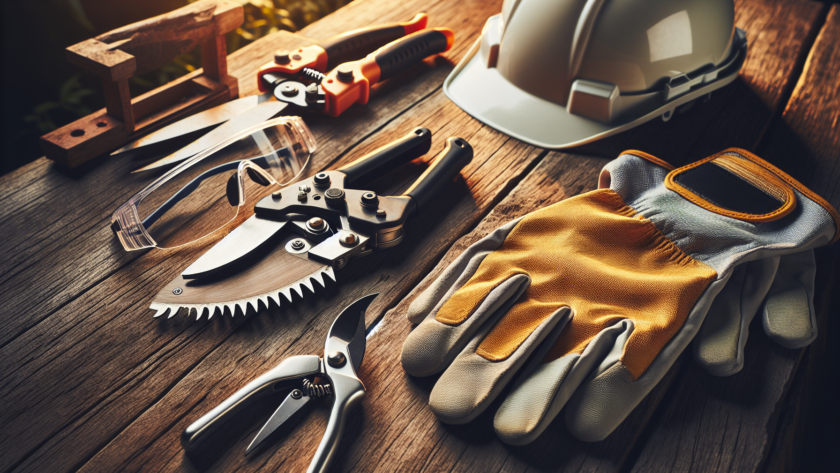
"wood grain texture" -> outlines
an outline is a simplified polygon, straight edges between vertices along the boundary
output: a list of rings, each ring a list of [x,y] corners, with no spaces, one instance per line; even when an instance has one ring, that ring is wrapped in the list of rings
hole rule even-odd
[[[787,350],[770,341],[764,334],[759,322],[750,326],[750,337],[745,350],[745,366],[741,372],[729,378],[717,378],[707,374],[693,363],[688,362],[670,391],[635,466],[634,471],[673,470],[755,471],[765,467],[764,460],[771,453],[775,454],[768,466],[777,468],[794,460],[772,450],[785,447],[784,437],[795,424],[797,402],[787,401],[788,390],[797,373],[803,350]],[[789,173],[837,207],[840,203],[840,124],[840,91],[836,84],[840,71],[840,16],[835,5],[810,50],[802,73],[783,112],[761,144],[754,145],[762,157]],[[824,344],[824,320],[838,308],[830,306],[830,296],[837,289],[838,254],[829,247],[816,250],[818,270],[816,281],[815,306],[822,330],[815,344]]]
[[[302,470],[309,462],[326,424],[326,409],[316,409],[306,421],[250,459],[243,458],[244,448],[280,400],[272,397],[252,407],[199,455],[186,456],[177,441],[183,428],[247,382],[290,355],[321,353],[327,329],[341,307],[374,290],[383,292],[368,311],[367,325],[376,325],[360,375],[369,390],[361,409],[352,416],[334,470],[382,471],[403,470],[628,470],[627,458],[645,460],[652,437],[631,455],[650,418],[662,421],[656,406],[685,378],[693,379],[693,360],[681,360],[613,436],[594,445],[576,442],[558,421],[534,444],[520,448],[503,447],[492,432],[489,413],[462,427],[440,425],[425,404],[434,379],[411,379],[399,367],[398,352],[411,325],[402,317],[419,281],[427,281],[470,242],[515,216],[594,187],[598,169],[618,153],[616,142],[576,150],[576,154],[546,153],[510,139],[470,118],[442,95],[439,84],[477,36],[487,17],[500,11],[500,2],[446,2],[358,0],[297,34],[277,33],[233,54],[227,63],[244,96],[256,92],[256,71],[277,48],[291,49],[367,24],[408,20],[421,10],[430,14],[430,26],[447,26],[457,31],[454,49],[374,88],[368,105],[352,107],[339,118],[306,116],[320,146],[309,171],[341,166],[420,125],[431,129],[435,137],[431,154],[368,186],[381,194],[403,192],[452,134],[469,140],[476,158],[437,202],[440,212],[423,214],[408,223],[405,243],[352,265],[339,273],[339,283],[307,300],[235,319],[217,318],[196,323],[184,318],[154,320],[147,308],[152,295],[204,251],[204,246],[173,252],[124,253],[107,228],[111,212],[155,176],[128,174],[143,162],[101,159],[73,172],[60,171],[42,159],[0,179],[0,280],[5,292],[0,307],[0,329],[0,395],[6,407],[0,413],[0,470],[45,471],[202,470]],[[666,124],[656,124],[621,135],[632,144],[678,163],[709,147],[718,152],[741,135],[754,148],[771,123],[772,111],[781,108],[783,92],[795,83],[796,60],[804,59],[809,35],[818,31],[819,8],[807,2],[785,4],[787,9],[758,0],[737,1],[738,25],[747,30],[752,52],[744,69],[753,75],[724,89],[728,94]],[[691,406],[711,400],[715,408],[685,415],[689,427],[712,417],[738,416],[753,400],[728,397],[725,386],[722,397],[698,399]],[[776,352],[768,345],[768,359],[754,358],[753,379],[779,379],[774,367],[790,365],[791,352]],[[760,464],[761,449],[736,445],[741,465]],[[762,406],[784,394],[784,388],[762,394]],[[720,432],[705,428],[704,439],[721,441]],[[668,469],[662,463],[648,462],[652,469]]]

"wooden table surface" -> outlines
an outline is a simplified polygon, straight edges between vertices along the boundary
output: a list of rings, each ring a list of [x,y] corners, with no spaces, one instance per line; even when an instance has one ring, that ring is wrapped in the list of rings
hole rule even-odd
[[[497,441],[491,426],[496,405],[468,425],[450,426],[439,423],[426,405],[434,379],[413,379],[404,373],[398,360],[401,344],[413,326],[403,317],[409,303],[460,251],[492,229],[527,212],[595,188],[599,168],[627,148],[641,149],[679,166],[735,145],[755,152],[840,206],[840,5],[798,0],[736,0],[736,25],[746,31],[750,49],[739,79],[668,123],[657,120],[617,136],[566,152],[549,152],[520,143],[472,119],[444,96],[440,84],[478,36],[486,18],[501,11],[501,0],[358,0],[296,34],[280,32],[232,54],[230,67],[243,95],[255,94],[255,71],[276,50],[306,45],[359,26],[410,19],[416,12],[427,11],[431,26],[448,26],[457,32],[454,49],[374,88],[369,105],[353,107],[339,118],[307,117],[320,145],[311,171],[338,167],[422,125],[434,133],[433,152],[373,187],[381,193],[403,191],[452,135],[466,138],[476,150],[472,163],[437,201],[438,208],[409,223],[409,234],[401,245],[363,260],[339,273],[339,283],[309,300],[237,318],[155,320],[148,306],[154,294],[206,249],[206,245],[179,251],[124,252],[108,227],[111,212],[149,182],[149,176],[129,174],[137,162],[103,157],[75,171],[62,171],[44,158],[0,178],[0,400],[0,471],[162,471],[304,471],[326,426],[327,410],[319,408],[289,434],[251,458],[242,457],[247,444],[279,401],[275,396],[252,407],[220,434],[213,449],[197,459],[184,454],[178,441],[183,428],[243,385],[290,355],[320,354],[328,327],[341,307],[374,290],[382,293],[367,313],[367,326],[376,325],[360,374],[369,392],[352,417],[332,471],[514,471],[537,470],[612,471],[778,471],[794,462],[801,421],[808,413],[807,390],[821,374],[816,368],[825,346],[826,313],[837,311],[839,246],[819,249],[816,303],[822,333],[810,350],[786,350],[770,342],[757,325],[752,328],[743,372],[728,378],[714,378],[695,365],[690,354],[681,357],[661,383],[608,439],[593,444],[576,441],[559,420],[531,445],[513,448]]]

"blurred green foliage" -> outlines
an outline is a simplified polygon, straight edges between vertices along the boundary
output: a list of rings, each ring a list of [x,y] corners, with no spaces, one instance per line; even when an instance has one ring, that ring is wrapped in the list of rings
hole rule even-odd
[[[80,118],[104,106],[99,77],[66,63],[54,64],[63,54],[63,48],[123,25],[168,12],[198,0],[136,0],[130,4],[103,0],[44,0],[29,2],[4,2],[4,62],[27,60],[32,62],[29,67],[39,78],[31,83],[4,83],[4,101],[13,105],[4,109],[4,126],[7,130],[1,173],[5,173],[41,156],[37,141],[39,136]],[[231,0],[244,5],[245,20],[240,27],[226,36],[229,54],[265,36],[280,30],[297,31],[343,6],[352,0]],[[159,70],[130,78],[130,88],[133,97],[154,89],[201,67],[200,50],[178,56]],[[42,51],[49,51],[52,62],[46,65],[32,51],[23,51],[12,43],[19,37],[33,35],[40,41]],[[33,17],[25,26],[18,21],[20,16]]]

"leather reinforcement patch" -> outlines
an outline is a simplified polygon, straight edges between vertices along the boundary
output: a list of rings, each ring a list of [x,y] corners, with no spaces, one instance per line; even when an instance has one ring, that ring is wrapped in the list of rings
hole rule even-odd
[[[669,173],[665,183],[666,187],[706,210],[748,222],[763,222],[777,220],[792,212],[796,205],[796,198],[792,187],[769,168],[769,164],[759,158],[746,154],[741,150],[730,149],[675,170]]]
[[[712,268],[686,255],[648,220],[640,216],[611,189],[601,189],[568,199],[530,214],[513,229],[500,248],[486,257],[470,280],[445,303],[436,315],[438,322],[455,325],[470,317],[492,290],[504,281],[517,274],[527,274],[532,282],[519,299],[479,345],[476,353],[489,360],[503,360],[510,356],[545,319],[567,305],[573,312],[573,317],[563,330],[544,361],[551,361],[571,353],[581,353],[599,332],[623,319],[633,320],[635,327],[626,344],[621,359],[635,379],[642,375],[659,353],[683,325],[690,311],[705,289],[718,275]]]

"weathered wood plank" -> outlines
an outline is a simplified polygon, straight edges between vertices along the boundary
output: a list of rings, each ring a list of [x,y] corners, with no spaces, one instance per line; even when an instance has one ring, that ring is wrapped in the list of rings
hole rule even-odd
[[[152,321],[145,309],[153,292],[187,265],[200,251],[179,252],[165,260],[154,251],[114,266],[112,258],[92,269],[98,276],[67,290],[56,284],[57,296],[47,301],[49,318],[28,319],[0,351],[3,367],[0,395],[15,407],[0,418],[4,426],[0,447],[5,453],[0,468],[16,465],[26,470],[64,470],[82,466],[89,470],[245,468],[302,469],[317,445],[325,421],[324,411],[314,413],[314,422],[252,460],[242,461],[241,452],[260,422],[247,420],[207,458],[186,458],[177,443],[181,429],[244,383],[288,355],[320,352],[324,334],[337,309],[357,297],[380,288],[384,293],[369,313],[368,324],[386,309],[395,305],[437,261],[446,249],[510,190],[542,154],[479,125],[446,100],[437,88],[452,65],[438,60],[416,68],[416,72],[380,85],[369,105],[352,109],[340,119],[307,118],[323,145],[314,168],[341,164],[422,124],[434,130],[438,150],[444,137],[454,133],[468,139],[476,149],[476,160],[464,172],[468,186],[454,189],[440,199],[447,211],[442,222],[426,214],[412,224],[410,237],[403,245],[359,263],[342,274],[341,291],[327,291],[322,298],[281,311],[268,310],[251,319],[195,324],[185,321]],[[539,443],[544,449],[507,450],[485,431],[475,435],[470,429],[486,429],[487,420],[457,430],[439,425],[424,404],[432,384],[407,379],[398,365],[397,352],[409,328],[399,310],[389,312],[369,344],[370,352],[361,374],[369,389],[369,399],[352,421],[342,459],[344,467],[365,470],[401,465],[413,469],[501,467],[506,469],[545,468],[557,462],[568,468],[617,468],[659,400],[652,395],[625,425],[627,442],[608,440],[601,444],[560,451],[556,456],[541,457],[555,445]],[[383,1],[358,1],[303,32],[320,39],[362,24],[408,18],[421,8],[429,13],[432,25],[452,26],[460,36],[448,57],[454,62],[472,42],[464,36],[475,37],[485,18],[501,7],[480,2],[460,3],[456,12],[451,3],[402,2],[395,6]],[[43,250],[33,251],[30,258],[41,258],[28,273],[18,272],[13,281],[22,281],[84,249],[68,253],[55,244],[62,257],[47,258]],[[773,50],[781,59],[771,63],[765,82],[788,83],[788,49]],[[76,186],[98,172],[113,184],[133,166],[111,176],[98,169],[112,165],[106,161],[79,177],[62,179],[58,185]],[[680,138],[669,138],[664,157],[677,156],[697,130],[680,124]],[[38,305],[23,297],[5,307],[29,316]],[[231,58],[231,67],[251,67],[251,75],[265,60],[264,56],[238,62],[242,55]],[[101,231],[111,211],[137,189],[130,190],[113,205],[99,204]],[[563,178],[583,188],[590,185],[579,170],[565,171]],[[17,289],[38,302],[48,291],[20,285]],[[707,114],[692,123],[705,130],[719,117]],[[561,423],[549,429],[556,443],[568,437]],[[249,50],[269,53],[279,46],[262,41]],[[22,249],[38,238],[36,231],[18,240]],[[105,232],[90,248],[103,248],[112,237]],[[801,26],[797,11],[787,20],[795,27]],[[254,85],[240,80],[242,94]],[[263,420],[269,409],[252,413]],[[90,234],[77,229],[76,240]],[[756,120],[764,128],[770,116]],[[50,222],[43,222],[39,231],[48,231]],[[58,192],[52,202],[68,198]],[[45,173],[31,178],[35,186]]]
[[[787,350],[771,342],[764,334],[760,323],[753,323],[746,351],[746,363],[742,372],[727,378],[715,378],[692,363],[680,374],[662,406],[660,415],[651,427],[651,434],[635,466],[636,471],[688,470],[753,471],[766,467],[763,463],[774,444],[775,434],[786,435],[786,430],[776,431],[788,388],[796,373],[803,350]],[[837,78],[840,73],[840,15],[834,5],[810,52],[802,73],[781,117],[759,148],[763,157],[790,173],[837,207],[840,203],[840,90],[837,86]],[[817,249],[818,268],[815,301],[819,325],[825,328],[824,320],[838,308],[830,306],[831,294],[836,291],[838,264],[837,251],[830,248]],[[825,343],[824,330],[815,342],[817,346]]]

